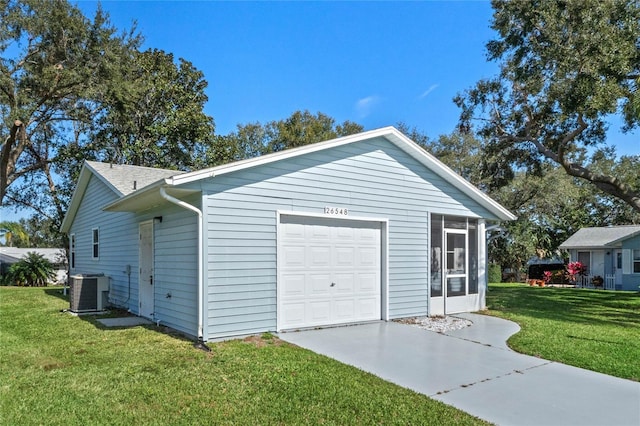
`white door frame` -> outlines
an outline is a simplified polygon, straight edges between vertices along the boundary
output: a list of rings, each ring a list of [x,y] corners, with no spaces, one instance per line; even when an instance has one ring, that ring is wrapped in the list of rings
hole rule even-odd
[[[443,285],[444,307],[445,315],[468,311],[469,283],[469,252],[468,229],[462,229],[444,228],[443,231],[443,270]],[[460,235],[464,236],[464,274],[448,273],[448,263],[447,259],[448,253],[448,240],[447,236],[451,234]],[[464,278],[464,294],[460,295],[449,295],[449,278]]]
[[[155,307],[154,259],[154,227],[153,220],[139,222],[139,238],[138,281],[138,315],[146,318],[153,319]],[[149,240],[149,245],[143,243],[143,227],[150,227]]]
[[[305,217],[331,220],[358,221],[363,222],[380,223],[380,228],[381,242],[380,265],[381,269],[380,274],[381,293],[380,297],[381,303],[381,319],[385,321],[389,321],[388,282],[388,254],[389,250],[388,243],[388,218],[359,217],[346,215],[342,216],[330,214],[318,214],[314,213],[278,210],[276,213],[276,239],[277,243],[276,262],[276,328],[278,332],[282,330],[281,323],[281,313],[279,308],[281,299],[279,282],[281,264],[280,263],[278,254],[282,252],[280,245],[280,236],[281,216],[284,215],[298,217]]]

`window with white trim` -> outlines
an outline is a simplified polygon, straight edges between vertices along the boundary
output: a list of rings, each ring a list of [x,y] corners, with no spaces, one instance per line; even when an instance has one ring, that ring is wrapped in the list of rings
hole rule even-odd
[[[71,234],[70,237],[69,241],[70,249],[70,267],[71,269],[75,269],[75,265],[76,247],[76,243],[75,234]]]
[[[99,257],[99,228],[93,228],[92,231],[92,259],[98,259]]]
[[[632,264],[632,268],[633,273],[640,273],[640,249],[634,249],[633,251]]]

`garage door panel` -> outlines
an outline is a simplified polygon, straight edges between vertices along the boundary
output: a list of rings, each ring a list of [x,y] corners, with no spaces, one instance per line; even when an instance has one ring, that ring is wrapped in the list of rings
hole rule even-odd
[[[288,226],[282,228],[281,230],[283,238],[290,239],[295,239],[304,241],[306,237],[305,231],[306,232],[305,226],[302,224],[290,223],[286,225]]]
[[[351,242],[354,240],[356,233],[354,228],[348,227],[338,227],[336,228],[335,229],[335,240],[339,242]]]
[[[288,268],[298,267],[305,268],[305,249],[304,245],[289,245],[285,246],[282,252],[282,257],[284,265]]]
[[[363,228],[358,228],[358,239],[362,242],[366,241],[376,245],[379,240],[379,229]]]
[[[335,285],[334,291],[341,295],[348,294],[353,295],[355,288],[355,273],[334,273],[335,279]]]
[[[315,268],[320,267],[326,268],[330,267],[331,263],[331,246],[310,246],[308,250],[309,255],[308,256],[307,267],[311,268]]]
[[[379,310],[380,308],[379,303],[379,299],[376,297],[371,297],[369,298],[361,298],[358,300],[359,304],[359,316],[366,319],[372,320],[379,319]]]
[[[346,268],[352,268],[356,265],[354,264],[355,258],[355,247],[335,247],[336,258],[335,263],[337,267]]]
[[[305,313],[307,310],[305,306],[305,302],[289,302],[281,304],[281,319],[283,327],[293,327],[298,326],[305,323]]]
[[[326,299],[322,300],[315,300],[307,303],[307,308],[309,315],[306,319],[308,325],[316,325],[326,323],[331,320],[331,306],[332,302],[331,299]]]
[[[283,274],[281,277],[282,295],[285,297],[296,297],[294,296],[303,297],[306,295],[306,277],[304,273],[300,274]]]
[[[319,241],[331,241],[331,228],[326,226],[312,225],[307,225],[307,232],[306,234],[308,239]]]
[[[381,319],[381,259],[381,228],[379,223],[322,218],[282,216],[278,234],[279,244],[279,255],[284,257],[283,261],[278,260],[279,276],[279,326],[283,329],[309,327]]]
[[[375,247],[361,247],[358,251],[358,264],[357,262],[358,267],[374,267],[378,266],[379,258],[379,248]]]
[[[330,294],[331,286],[330,287],[332,277],[330,273],[307,273],[306,277],[308,285],[308,291],[307,296],[311,297],[316,296],[326,296]]]
[[[334,303],[334,309],[333,316],[336,322],[347,322],[353,320],[354,317],[356,317],[355,302],[353,298],[347,299],[336,299]]]
[[[379,283],[379,275],[375,273],[359,273],[357,277],[357,292],[360,293],[371,294],[378,293]]]

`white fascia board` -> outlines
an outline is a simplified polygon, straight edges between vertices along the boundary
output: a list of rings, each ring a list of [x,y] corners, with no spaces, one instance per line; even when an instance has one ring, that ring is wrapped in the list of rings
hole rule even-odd
[[[253,158],[166,178],[128,195],[105,207],[104,210],[109,210],[133,198],[164,185],[171,186],[177,186],[242,170],[298,156],[378,137],[384,137],[392,143],[455,186],[482,206],[497,216],[501,220],[515,220],[516,216],[460,176],[435,157],[423,149],[395,128],[391,126],[317,143]]]
[[[397,132],[393,127],[388,127],[338,138],[323,142],[316,143],[282,151],[258,157],[218,166],[202,170],[175,176],[165,179],[169,185],[180,185],[203,179],[217,176],[286,159],[348,144],[362,140],[389,135],[390,133]]]

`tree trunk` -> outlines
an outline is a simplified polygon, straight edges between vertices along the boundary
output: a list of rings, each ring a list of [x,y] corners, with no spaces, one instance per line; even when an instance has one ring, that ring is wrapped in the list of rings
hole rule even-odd
[[[9,134],[4,143],[0,152],[0,205],[2,205],[10,182],[10,177],[15,169],[15,164],[17,159],[24,149],[27,139],[25,125],[19,120],[15,120]]]

